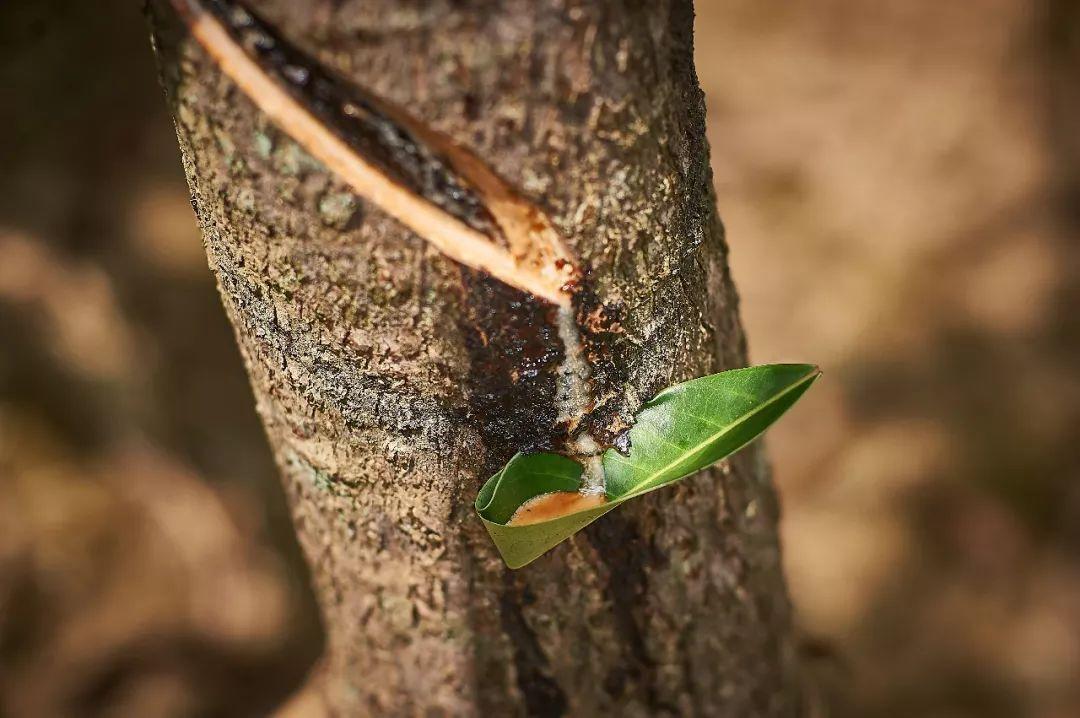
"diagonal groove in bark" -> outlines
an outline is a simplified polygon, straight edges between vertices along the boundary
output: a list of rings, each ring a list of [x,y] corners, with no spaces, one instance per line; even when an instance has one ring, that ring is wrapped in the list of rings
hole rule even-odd
[[[408,227],[452,259],[552,303],[568,307],[577,271],[564,243],[544,213],[518,195],[479,158],[396,107],[353,88],[346,94],[341,84],[324,75],[312,78],[318,67],[240,3],[223,0],[169,0],[193,35],[218,65],[260,109],[310,153],[344,180],[354,191]],[[345,124],[360,125],[367,123],[377,133],[394,133],[393,141],[429,162],[428,171],[441,173],[441,188],[410,186],[395,157],[367,158],[341,129]],[[493,240],[496,231],[507,242],[505,247]],[[326,122],[328,111],[337,122],[333,128]]]

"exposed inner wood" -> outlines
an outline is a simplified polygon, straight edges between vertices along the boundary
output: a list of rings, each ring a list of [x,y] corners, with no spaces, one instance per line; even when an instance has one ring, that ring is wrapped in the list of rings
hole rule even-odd
[[[476,187],[507,238],[509,249],[499,246],[493,240],[387,176],[378,166],[365,160],[274,80],[259,65],[196,0],[171,0],[192,34],[222,70],[279,127],[350,186],[360,196],[378,206],[455,261],[487,273],[519,289],[558,305],[568,306],[575,273],[574,265],[559,236],[542,212],[517,195],[479,159],[444,136],[388,106],[387,111],[447,157],[457,171]]]
[[[534,267],[539,274],[562,291],[569,291],[579,276],[567,247],[545,213],[516,193],[476,155],[457,144],[444,134],[436,132],[383,101],[378,101],[382,108],[430,146],[441,152],[483,198],[485,206],[497,221],[505,236],[515,260],[527,267]]]
[[[539,523],[577,512],[601,506],[607,502],[605,495],[601,493],[567,492],[552,492],[534,497],[520,506],[507,524],[511,526],[522,526]]]

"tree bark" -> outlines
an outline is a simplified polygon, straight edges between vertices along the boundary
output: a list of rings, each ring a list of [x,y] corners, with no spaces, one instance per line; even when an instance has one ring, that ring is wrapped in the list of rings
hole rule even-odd
[[[799,701],[789,641],[789,611],[778,556],[776,500],[758,449],[747,450],[713,470],[618,509],[520,572],[505,569],[471,508],[479,486],[518,449],[560,447],[551,366],[562,356],[550,307],[455,263],[350,191],[269,122],[184,32],[166,1],[151,0],[155,40],[208,257],[245,358],[259,409],[291,499],[296,529],[311,566],[330,646],[317,681],[328,705],[339,715],[692,715],[761,717],[797,714]],[[469,148],[549,216],[586,272],[575,307],[592,368],[597,407],[590,420],[594,432],[610,440],[646,399],[672,383],[746,363],[745,345],[711,185],[702,96],[692,63],[692,6],[684,1],[450,0],[263,0],[250,6],[325,66]]]

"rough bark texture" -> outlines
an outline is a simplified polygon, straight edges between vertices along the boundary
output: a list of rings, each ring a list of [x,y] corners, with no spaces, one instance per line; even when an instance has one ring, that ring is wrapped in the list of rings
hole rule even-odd
[[[319,687],[340,715],[644,715],[777,716],[798,713],[788,640],[789,610],[778,561],[776,500],[756,451],[745,451],[728,464],[621,508],[520,572],[506,571],[470,506],[482,481],[520,447],[558,444],[546,371],[562,349],[551,347],[550,312],[514,291],[466,271],[352,194],[260,115],[177,26],[165,1],[152,0],[155,34],[195,206],[213,269],[248,366],[260,411],[292,500],[296,529],[312,567],[330,644]],[[595,427],[614,433],[644,400],[674,382],[745,363],[745,347],[711,187],[702,98],[692,64],[692,7],[686,2],[299,0],[263,0],[251,6],[333,71],[402,107],[471,149],[548,213],[588,272],[579,318],[591,351],[601,404]],[[522,380],[512,369],[536,365],[536,381]]]

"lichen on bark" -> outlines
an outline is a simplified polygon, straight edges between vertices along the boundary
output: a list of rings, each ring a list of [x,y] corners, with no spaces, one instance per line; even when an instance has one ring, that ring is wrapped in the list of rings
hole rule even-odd
[[[517,574],[505,569],[470,508],[476,491],[491,472],[518,450],[560,444],[553,371],[562,357],[551,307],[449,261],[376,208],[359,200],[346,218],[339,199],[349,191],[264,118],[183,32],[165,0],[151,0],[155,41],[207,253],[251,377],[257,405],[282,472],[327,628],[329,651],[317,679],[328,703],[343,715],[446,713],[458,715],[792,715],[799,705],[788,645],[789,611],[779,567],[775,497],[756,449],[710,472],[621,508]],[[672,383],[745,363],[745,346],[711,186],[702,97],[693,69],[691,6],[675,0],[648,3],[547,0],[396,2],[389,0],[264,0],[251,6],[331,71],[400,107],[474,152],[548,214],[586,271],[577,310],[598,403],[588,429],[609,442],[645,400]]]

